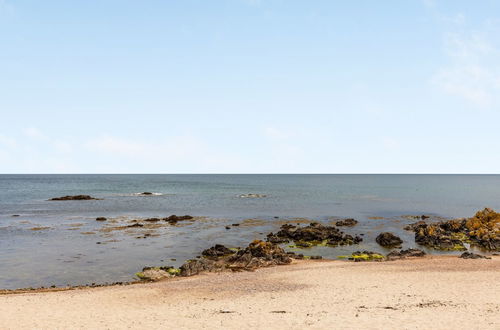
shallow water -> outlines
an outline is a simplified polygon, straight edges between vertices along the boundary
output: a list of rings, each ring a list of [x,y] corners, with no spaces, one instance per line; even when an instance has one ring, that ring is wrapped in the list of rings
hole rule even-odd
[[[404,247],[415,247],[413,234],[402,229],[405,225],[417,221],[404,216],[426,214],[438,219],[470,216],[483,207],[500,208],[500,175],[0,175],[0,288],[36,287],[40,286],[128,281],[146,265],[179,265],[186,259],[196,256],[204,249],[218,243],[234,246],[243,246],[253,239],[262,238],[285,222],[307,218],[328,224],[335,218],[354,217],[360,222],[356,227],[343,229],[350,234],[365,233],[363,244],[336,248],[320,247],[300,251],[307,255],[319,254],[331,258],[358,250],[367,249],[388,253],[373,241],[380,231],[392,231],[401,236],[405,242]],[[202,218],[173,226],[165,224],[158,228],[132,228],[112,230],[108,227],[128,226],[133,218],[164,217],[171,214],[188,214]],[[53,197],[86,194],[103,199],[90,201],[47,201]],[[247,194],[262,194],[265,198],[240,198]],[[105,222],[94,221],[99,215],[112,219]],[[137,194],[145,191],[156,193],[150,197]],[[233,223],[242,223],[237,227],[224,228]],[[141,239],[146,232],[152,236]]]

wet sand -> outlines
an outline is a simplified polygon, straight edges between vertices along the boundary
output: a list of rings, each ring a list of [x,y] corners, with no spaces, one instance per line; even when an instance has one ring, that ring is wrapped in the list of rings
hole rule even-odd
[[[369,329],[500,329],[500,256],[489,260],[466,260],[455,257],[432,256],[421,259],[374,263],[355,263],[336,261],[300,261],[291,265],[262,269],[252,272],[209,274],[154,283],[48,292],[0,295],[0,329],[121,329],[125,328],[228,329],[298,329],[306,328]]]

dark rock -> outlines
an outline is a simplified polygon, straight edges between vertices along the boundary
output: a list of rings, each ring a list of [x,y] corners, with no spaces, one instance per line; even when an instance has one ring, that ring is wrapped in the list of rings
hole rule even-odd
[[[153,195],[153,193],[151,192],[142,192],[141,195]]]
[[[227,230],[231,229],[231,227],[229,226],[225,226],[226,231]]]
[[[13,217],[19,217],[21,215],[15,214],[13,215],[11,216]]]
[[[280,247],[272,243],[256,240],[249,244],[247,248],[240,250],[234,255],[229,257],[228,261],[229,263],[229,268],[234,268],[253,269],[262,267],[266,267],[274,265],[279,265],[288,264],[292,261],[288,254]]]
[[[216,245],[210,248],[203,251],[202,254],[203,256],[208,257],[217,258],[236,253],[223,245],[217,244]]]
[[[358,222],[357,220],[350,218],[348,219],[346,219],[338,221],[334,224],[337,226],[355,226]]]
[[[145,225],[138,223],[134,223],[134,224],[126,226],[127,227],[133,228],[134,227],[142,227]]]
[[[145,219],[142,221],[149,222],[157,222],[161,220],[158,218],[147,218],[149,219]]]
[[[255,194],[251,193],[249,194],[243,194],[238,196],[241,198],[263,198],[267,197],[266,195],[262,194]]]
[[[489,257],[482,255],[469,252],[464,252],[460,257],[460,258],[467,259],[491,259],[491,257]]]
[[[395,247],[400,247],[403,242],[399,237],[389,232],[383,232],[376,237],[376,242],[380,245],[384,247],[390,248]]]
[[[294,241],[296,245],[308,247],[324,242],[333,246],[357,244],[362,241],[362,238],[358,236],[354,237],[343,233],[339,229],[334,226],[325,226],[318,223],[312,223],[307,226],[302,227],[286,224],[281,226],[280,231],[275,234],[273,233],[268,234],[267,239],[269,242],[277,244],[281,243],[285,243],[290,241]]]
[[[313,260],[320,260],[324,258],[321,256],[310,256],[310,259]]]
[[[179,221],[189,220],[193,219],[193,217],[189,215],[180,216],[174,215],[172,215],[170,216],[162,219],[165,221],[169,222],[170,224],[174,224],[178,222]]]
[[[96,221],[105,221],[108,219],[104,217],[98,217],[97,216]]]
[[[182,265],[180,268],[180,276],[191,276],[196,275],[203,272],[219,271],[223,269],[223,265],[216,264],[218,263],[210,259],[193,259],[195,260],[190,260]]]
[[[387,256],[387,260],[395,260],[402,259],[410,257],[423,257],[427,254],[425,252],[419,249],[406,249],[408,250],[394,251],[390,252]]]
[[[59,201],[76,200],[97,200],[97,198],[92,197],[88,195],[76,195],[74,196],[68,196],[58,197],[50,199],[50,201]]]
[[[241,225],[237,223],[236,223],[235,223],[230,226],[236,226],[234,227],[239,226]]]

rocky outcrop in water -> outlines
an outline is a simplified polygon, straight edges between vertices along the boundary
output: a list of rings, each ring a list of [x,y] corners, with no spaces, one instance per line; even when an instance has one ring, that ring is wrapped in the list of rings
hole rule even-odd
[[[218,258],[236,253],[223,245],[217,244],[216,245],[210,248],[203,251],[202,255],[209,258]]]
[[[403,242],[399,237],[389,232],[383,232],[376,237],[376,242],[380,245],[384,247],[389,248],[400,247]]]
[[[354,219],[350,218],[348,219],[346,219],[338,221],[334,224],[337,226],[350,226],[348,227],[355,226],[358,222],[358,221]]]
[[[306,247],[322,244],[333,246],[357,244],[362,241],[362,238],[358,236],[352,236],[344,233],[334,226],[325,226],[318,223],[312,223],[307,226],[303,227],[287,224],[283,225],[276,234],[272,233],[267,235],[267,240],[272,243],[278,244],[293,241],[297,246]]]
[[[264,194],[258,194],[250,193],[248,194],[242,194],[238,196],[241,198],[264,198],[268,196]]]
[[[179,216],[175,215],[171,215],[171,216],[161,219],[170,223],[170,224],[174,224],[180,221],[189,220],[195,219],[194,218],[194,217],[189,215]]]
[[[105,221],[108,219],[104,217],[98,217],[97,216],[96,221]]]
[[[428,224],[422,221],[404,227],[415,232],[415,240],[418,244],[442,250],[466,250],[464,242],[491,251],[500,251],[500,214],[488,208],[483,209],[470,218],[464,219],[458,219]]]
[[[419,249],[406,249],[408,250],[394,251],[390,252],[386,257],[386,259],[391,261],[394,260],[409,258],[418,257],[423,257],[427,254],[425,252]]]
[[[75,195],[73,196],[67,196],[51,198],[50,201],[60,201],[77,200],[98,200],[98,199],[88,195]]]

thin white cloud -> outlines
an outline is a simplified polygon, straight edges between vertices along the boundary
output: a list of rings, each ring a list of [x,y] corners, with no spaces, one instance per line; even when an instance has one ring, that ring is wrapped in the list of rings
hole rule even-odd
[[[444,50],[449,62],[448,64],[437,71],[431,80],[432,84],[440,90],[452,96],[454,96],[466,101],[473,106],[484,108],[492,107],[500,105],[500,46],[498,38],[500,31],[498,27],[491,24],[485,24],[482,30],[469,32],[453,33],[446,33],[444,41]]]
[[[285,140],[291,137],[291,132],[289,131],[274,127],[275,126],[268,126],[264,128],[264,135],[268,138],[272,139],[273,140]]]
[[[0,135],[0,147],[6,148],[16,148],[18,145],[17,141],[13,138],[6,136]]]
[[[37,139],[41,139],[45,140],[48,139],[46,135],[44,134],[38,129],[34,127],[28,127],[24,129],[23,130],[24,135],[30,138]]]

